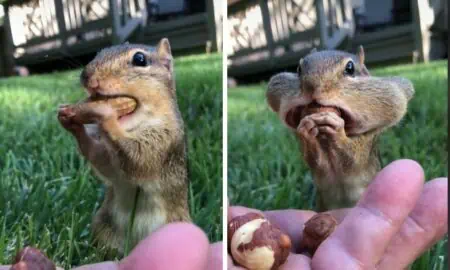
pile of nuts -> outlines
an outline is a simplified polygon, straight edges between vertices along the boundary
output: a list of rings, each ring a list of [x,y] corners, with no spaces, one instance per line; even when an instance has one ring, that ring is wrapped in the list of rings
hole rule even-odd
[[[277,227],[269,222],[263,215],[256,213],[250,213],[233,218],[228,224],[228,251],[236,263],[250,270],[275,270],[285,263],[290,253],[292,244],[288,235],[284,233]],[[338,223],[331,214],[321,213],[312,217],[309,221],[304,224],[303,237],[300,244],[300,251],[313,256],[319,246],[334,230]]]

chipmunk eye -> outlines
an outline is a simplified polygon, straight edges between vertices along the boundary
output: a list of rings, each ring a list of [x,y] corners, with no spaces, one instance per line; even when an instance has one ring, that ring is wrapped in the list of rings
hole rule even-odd
[[[147,66],[147,61],[146,56],[142,53],[140,52],[136,52],[138,53],[135,53],[132,60],[132,64],[135,66],[139,66],[143,67]]]
[[[355,71],[354,65],[353,61],[350,61],[346,64],[345,69],[345,75],[348,75],[353,76]]]

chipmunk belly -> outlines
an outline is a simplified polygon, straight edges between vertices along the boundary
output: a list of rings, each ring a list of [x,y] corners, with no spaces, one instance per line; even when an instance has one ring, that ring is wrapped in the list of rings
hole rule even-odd
[[[149,189],[141,189],[138,195],[138,202],[131,235],[131,242],[133,246],[157,229],[168,223],[168,216],[163,199],[157,191]],[[117,185],[114,187],[115,193],[114,202],[112,206],[113,224],[124,237],[125,239],[131,219],[131,214],[133,210],[136,193],[136,188],[132,188],[121,185]]]
[[[370,181],[365,174],[350,174],[348,175],[340,174],[335,175],[319,176],[315,175],[313,179],[317,190],[317,206],[319,211],[323,211],[340,208],[354,207],[361,197]]]

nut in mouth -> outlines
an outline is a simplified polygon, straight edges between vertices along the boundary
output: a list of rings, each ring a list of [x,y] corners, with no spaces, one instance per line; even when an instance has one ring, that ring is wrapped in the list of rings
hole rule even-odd
[[[107,104],[111,106],[116,111],[120,118],[125,116],[130,115],[136,111],[138,104],[135,98],[129,96],[123,95],[103,95],[98,93],[90,96],[87,101],[92,103],[99,104]]]

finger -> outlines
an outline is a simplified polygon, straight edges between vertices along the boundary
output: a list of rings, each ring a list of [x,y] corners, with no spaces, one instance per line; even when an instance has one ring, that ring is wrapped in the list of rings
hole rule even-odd
[[[223,248],[223,244],[222,242],[218,242],[211,245],[210,244],[207,268],[205,269],[212,270],[220,270],[222,269],[223,259],[222,252]]]
[[[339,224],[343,221],[346,216],[350,211],[353,208],[343,208],[339,209],[336,209],[324,212],[330,214],[336,219],[337,223],[338,224]]]
[[[285,263],[284,264],[280,266],[279,270],[307,270],[311,269],[310,264],[310,258],[304,255],[298,254],[290,253]],[[245,270],[245,268],[238,266],[234,264],[232,259],[229,255],[228,258],[228,269],[231,270]]]
[[[1,265],[0,268],[0,270],[11,270],[9,269],[13,266],[11,265]],[[114,270],[117,268],[95,268],[95,270]],[[75,268],[72,270],[88,270],[91,268]],[[56,270],[62,270],[64,269],[60,267],[56,267]],[[93,268],[92,270],[94,270]]]
[[[326,113],[319,114],[315,114],[311,115],[311,119],[313,119],[317,126],[318,125],[326,125],[331,126],[335,128],[337,127],[344,126],[345,124],[343,119],[339,117],[333,112],[324,112]]]
[[[278,269],[283,270],[310,270],[311,268],[311,262],[310,258],[304,255],[291,253],[288,257],[286,262]]]
[[[312,211],[293,210],[286,210],[270,211],[264,212],[264,214],[270,222],[280,228],[281,231],[289,235],[292,245],[291,250],[295,252],[299,249],[300,240],[302,239],[303,231],[303,226],[306,221],[316,214],[316,212]]]
[[[188,270],[193,270],[206,269],[209,250],[209,245],[208,240],[204,232],[194,225],[187,223],[173,223],[167,225],[153,233],[148,237],[139,243],[137,247],[132,251],[131,255],[122,260],[119,264],[119,270],[140,269],[165,270],[177,269]]]
[[[328,126],[319,126],[318,129],[320,133],[335,134],[337,133],[336,129],[332,128],[334,127]]]
[[[108,261],[110,262],[105,262],[93,264],[86,265],[71,269],[74,270],[118,270],[119,268],[118,264],[113,262],[112,262]],[[1,270],[1,267],[0,269]]]
[[[448,178],[442,178],[428,182],[425,186],[421,196],[413,211],[412,211],[400,230],[390,244],[385,254],[379,264],[378,269],[404,269],[432,245],[442,238],[447,231],[448,217]]]
[[[336,230],[318,249],[312,261],[312,268],[317,269],[335,269],[342,266],[346,269],[363,268],[371,267],[377,264],[389,243],[393,237],[401,227],[404,221],[413,209],[419,197],[423,187],[424,175],[422,168],[416,162],[408,160],[400,160],[392,163],[382,170],[374,179],[356,206],[348,214]]]

